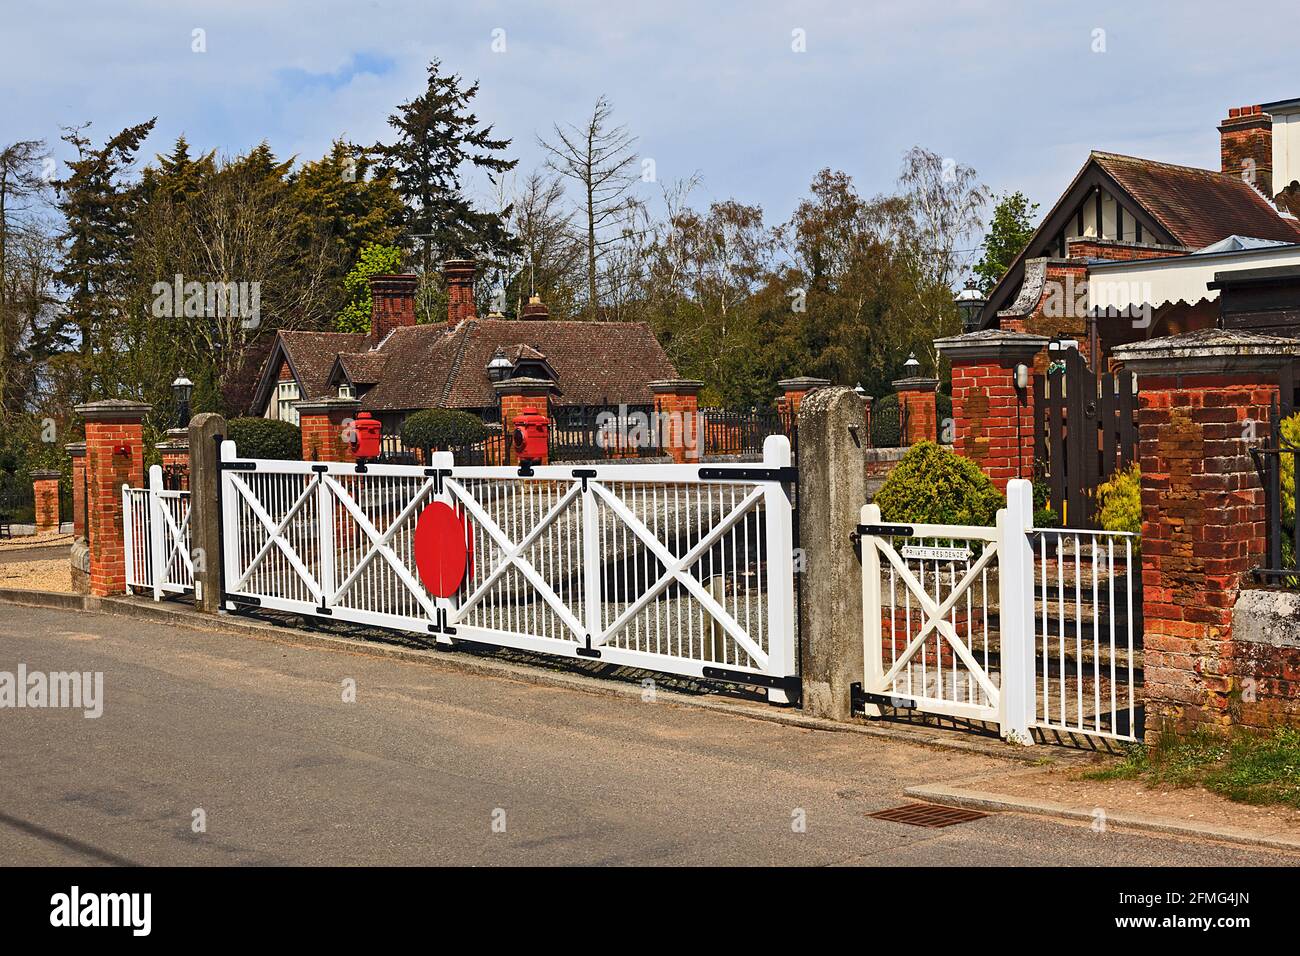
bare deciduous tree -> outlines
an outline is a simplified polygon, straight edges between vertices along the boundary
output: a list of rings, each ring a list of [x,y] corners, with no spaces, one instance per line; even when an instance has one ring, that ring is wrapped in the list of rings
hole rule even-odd
[[[581,192],[581,212],[584,219],[589,308],[593,317],[597,315],[600,301],[598,291],[599,260],[608,246],[625,241],[630,207],[627,193],[635,179],[632,169],[636,156],[634,148],[636,141],[625,125],[611,126],[612,107],[603,95],[598,98],[590,116],[581,126],[554,127],[555,142],[538,141],[548,155],[548,166],[560,175],[575,181]]]

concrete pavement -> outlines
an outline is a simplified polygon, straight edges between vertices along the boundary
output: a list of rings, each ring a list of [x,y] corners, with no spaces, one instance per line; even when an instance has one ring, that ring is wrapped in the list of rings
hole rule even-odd
[[[909,801],[904,788],[1022,766],[979,754],[947,752],[874,737],[815,731],[657,701],[628,700],[423,664],[279,644],[96,613],[0,605],[0,671],[103,671],[105,712],[96,720],[70,710],[0,709],[0,863],[283,864],[811,864],[916,865],[1296,864],[1293,854],[1083,826],[1015,814],[1001,814],[938,831],[872,820],[865,814]],[[348,681],[355,683],[355,702],[344,700]]]

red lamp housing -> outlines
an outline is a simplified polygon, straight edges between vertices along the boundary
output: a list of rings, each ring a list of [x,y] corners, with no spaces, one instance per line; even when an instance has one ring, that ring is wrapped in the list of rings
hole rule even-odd
[[[366,412],[360,412],[353,423],[354,439],[354,454],[358,460],[368,460],[376,458],[380,455],[381,445],[381,423]]]
[[[514,420],[513,444],[517,459],[522,464],[539,464],[545,460],[548,450],[550,421],[547,416],[539,413],[536,408],[526,407]]]

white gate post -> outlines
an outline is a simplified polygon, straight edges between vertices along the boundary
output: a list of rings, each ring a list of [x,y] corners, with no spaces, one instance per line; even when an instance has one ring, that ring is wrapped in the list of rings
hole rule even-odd
[[[602,563],[601,542],[599,536],[599,519],[594,489],[591,485],[596,479],[588,479],[588,486],[581,496],[583,574],[584,578],[583,595],[585,606],[584,623],[593,644],[600,639],[602,628],[601,620],[603,607],[602,580]]]
[[[999,568],[999,605],[1001,665],[1000,710],[1001,734],[1010,742],[1028,745],[1034,743],[1030,730],[1035,718],[1036,668],[1034,630],[1034,577],[1033,550],[1029,538],[1033,518],[1032,485],[1025,479],[1012,479],[1007,485],[1007,507],[997,513]]]
[[[160,513],[163,507],[161,496],[163,488],[163,477],[161,465],[152,465],[148,474],[147,519],[149,539],[151,573],[154,601],[161,601],[163,593],[162,585],[165,573],[164,564],[166,560],[165,543],[165,520]]]
[[[864,663],[863,688],[868,693],[885,693],[886,689],[883,685],[883,645],[881,574],[880,555],[872,536],[864,534],[860,537],[863,597],[863,659]],[[874,503],[863,505],[859,522],[866,526],[882,524],[880,507]],[[864,713],[870,717],[881,717],[880,707],[874,704],[865,704]]]
[[[124,564],[126,592],[129,596],[132,592],[132,582],[136,579],[134,545],[135,532],[132,507],[132,498],[129,483],[123,483],[119,489],[122,499]]]
[[[766,519],[766,553],[769,588],[768,613],[768,669],[774,675],[784,677],[797,675],[794,640],[793,518],[791,503],[784,487],[779,482],[768,482],[764,489],[764,507]],[[773,434],[764,440],[764,467],[769,468],[785,468],[791,465],[791,451],[788,437]],[[769,703],[790,703],[787,691],[777,688],[768,688]]]
[[[319,565],[319,581],[320,593],[318,599],[321,610],[325,610],[334,594],[335,584],[335,536],[334,497],[326,481],[326,472],[314,472],[317,483],[317,530]]]
[[[239,524],[240,513],[237,493],[229,472],[221,468],[221,463],[238,458],[236,444],[227,438],[221,442],[218,466],[218,482],[222,524],[223,587],[231,587],[238,579],[238,545],[241,535]],[[222,602],[223,609],[233,610],[236,606],[231,602]]]
[[[453,595],[445,598],[436,595],[434,599],[435,607],[443,610],[444,624],[449,624],[459,607],[459,596]],[[449,472],[455,467],[454,453],[450,451],[433,452],[428,463],[428,467]],[[445,477],[439,484],[441,492],[435,494],[432,500],[443,503],[455,510],[457,504],[447,486]],[[465,542],[467,556],[472,555],[473,541],[473,530],[467,524],[466,529],[467,536]],[[437,642],[451,644],[451,638],[445,633],[440,633],[435,638]],[[466,571],[466,581],[470,578],[468,565]]]

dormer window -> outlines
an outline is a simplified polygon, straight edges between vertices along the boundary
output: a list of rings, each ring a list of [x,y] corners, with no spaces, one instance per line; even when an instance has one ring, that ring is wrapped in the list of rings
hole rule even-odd
[[[351,399],[355,398],[355,388],[350,384],[345,383],[338,386],[338,397],[342,399]]]

